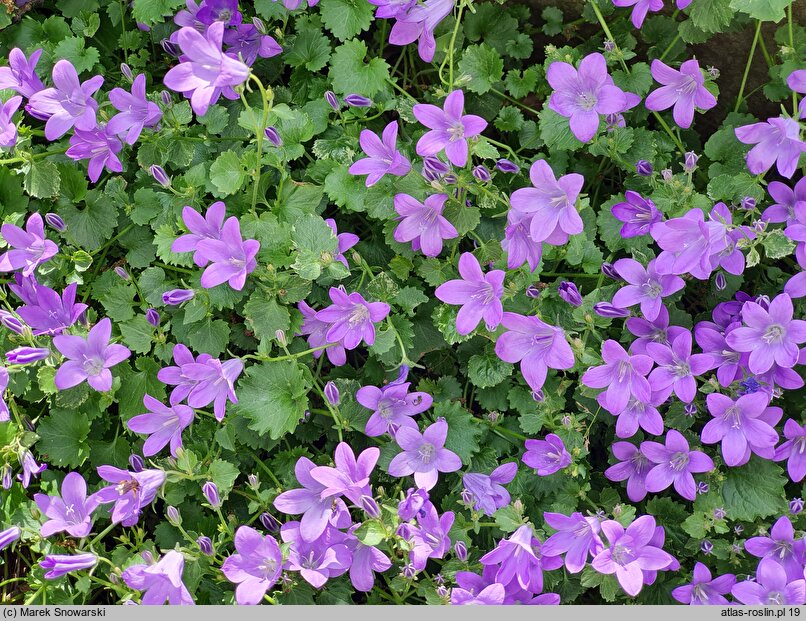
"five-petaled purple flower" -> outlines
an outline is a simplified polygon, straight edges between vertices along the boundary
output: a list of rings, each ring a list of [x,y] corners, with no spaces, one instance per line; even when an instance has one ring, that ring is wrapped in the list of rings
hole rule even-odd
[[[314,540],[310,541],[301,536],[301,530],[298,522],[290,522],[283,525],[281,529],[281,537],[289,546],[287,569],[300,572],[301,577],[314,587],[318,589],[325,585],[328,579],[341,575],[347,572],[352,561],[352,554],[348,544],[348,536],[333,527],[328,526],[321,536]]]
[[[341,343],[345,349],[350,350],[355,349],[363,340],[369,347],[375,343],[375,324],[381,321],[389,314],[390,308],[389,304],[382,302],[367,302],[359,292],[349,293],[338,287],[330,287],[329,294],[332,305],[317,312],[315,318],[330,325],[325,337],[328,343]]]
[[[448,534],[454,522],[454,513],[450,511],[445,511],[441,517],[432,503],[428,503],[417,519],[418,525],[408,529],[410,542],[412,546],[410,553],[410,559],[415,569],[420,570],[424,569],[429,558],[443,558],[446,552],[450,549],[451,541]]]
[[[776,163],[778,172],[784,177],[791,178],[797,168],[798,163],[801,153],[806,151],[806,143],[800,139],[800,125],[797,120],[784,117],[775,117],[766,121],[736,128],[735,133],[740,142],[755,145],[746,156],[747,166],[751,173],[756,174],[764,173]]]
[[[72,283],[64,289],[61,296],[51,288],[34,283],[32,278],[29,283],[33,285],[33,295],[24,300],[26,304],[16,309],[17,313],[32,329],[34,335],[48,334],[53,335],[61,334],[65,329],[75,324],[87,308],[87,304],[75,303],[77,287],[77,283]],[[15,285],[8,285],[12,290],[21,292],[26,287]]]
[[[456,330],[461,335],[469,335],[483,318],[488,331],[494,331],[502,321],[503,311],[501,300],[505,275],[504,270],[492,270],[485,275],[476,257],[472,253],[466,252],[460,256],[458,267],[461,278],[448,281],[440,285],[433,294],[440,300],[446,303],[461,306],[456,319]]]
[[[346,496],[355,505],[361,507],[365,497],[371,497],[369,479],[370,475],[375,466],[380,455],[380,450],[376,447],[370,447],[361,452],[356,459],[352,448],[345,442],[340,442],[334,452],[335,467],[325,466],[317,466],[310,471],[310,476],[319,483],[325,487],[321,493],[322,497]]]
[[[13,224],[3,224],[0,230],[4,239],[12,249],[7,251],[0,256],[0,272],[6,272],[21,270],[23,276],[31,276],[38,265],[46,262],[58,252],[58,246],[45,237],[44,223],[40,213],[34,213],[28,219],[25,226],[25,230]]]
[[[617,203],[611,207],[611,212],[615,218],[624,223],[620,231],[621,238],[628,238],[645,235],[650,232],[651,227],[662,220],[662,215],[653,202],[634,191],[628,190],[625,194],[625,202]]]
[[[413,113],[419,122],[431,130],[421,137],[416,146],[416,153],[421,156],[433,156],[444,149],[448,160],[456,166],[462,167],[466,165],[468,157],[468,144],[467,139],[480,135],[487,126],[487,122],[482,118],[476,115],[464,115],[464,93],[460,90],[454,90],[446,97],[443,109],[431,104],[417,104],[413,106]]]
[[[730,592],[740,602],[746,605],[801,605],[806,603],[806,584],[802,573],[798,579],[790,579],[785,570],[777,561],[771,558],[766,558],[759,562],[756,572],[755,582],[749,579],[735,584]]]
[[[793,526],[788,516],[782,516],[775,523],[769,531],[769,536],[759,536],[748,539],[745,543],[745,548],[748,553],[762,559],[772,559],[783,567],[789,581],[803,579],[804,575],[803,563],[806,558],[806,541],[801,537],[796,538]]]
[[[643,354],[629,355],[617,341],[610,339],[604,342],[601,349],[604,365],[589,368],[582,377],[582,384],[592,388],[606,388],[607,402],[611,409],[620,411],[626,407],[631,396],[641,401],[648,402],[651,398],[651,389],[646,377],[653,365],[652,358]]]
[[[480,562],[484,565],[499,565],[494,579],[505,586],[511,584],[514,580],[520,588],[535,594],[542,592],[543,587],[543,570],[550,570],[559,568],[564,563],[561,556],[551,556],[545,553],[540,541],[535,537],[531,524],[523,524],[507,539],[502,539],[493,550],[481,557]]]
[[[29,99],[36,93],[46,88],[37,75],[35,70],[39,59],[43,53],[43,49],[36,49],[28,59],[20,48],[14,48],[8,53],[8,67],[0,67],[0,90],[10,89]]]
[[[439,472],[454,472],[460,469],[462,465],[460,458],[453,452],[444,447],[448,432],[448,423],[443,419],[439,419],[421,433],[417,430],[409,427],[402,427],[395,433],[395,440],[403,451],[395,456],[389,464],[388,473],[395,477],[401,477],[413,474],[416,484],[427,491],[433,488],[437,482]]]
[[[534,242],[545,242],[551,245],[566,245],[570,236],[583,232],[583,222],[577,210],[576,202],[584,184],[584,177],[576,173],[564,175],[557,179],[548,163],[542,159],[536,161],[530,169],[530,179],[534,187],[523,188],[515,191],[509,199],[514,210],[531,215],[530,236]]]
[[[72,335],[61,335],[54,337],[53,344],[67,359],[56,372],[55,385],[60,390],[71,388],[85,381],[94,389],[102,392],[109,391],[112,387],[113,377],[109,369],[131,356],[130,350],[122,345],[109,343],[112,325],[108,318],[104,318],[92,328],[86,338]]]
[[[547,434],[544,440],[529,439],[525,441],[526,451],[521,460],[530,467],[536,470],[539,476],[547,476],[567,467],[573,460],[566,448],[562,439],[555,434]]]
[[[442,215],[449,195],[443,194],[434,194],[427,197],[422,203],[410,195],[401,193],[394,196],[394,206],[400,222],[394,232],[394,239],[400,243],[412,242],[412,248],[415,252],[421,249],[424,255],[430,257],[436,257],[442,251],[443,240],[452,239],[458,237],[458,233],[455,227]]]
[[[517,462],[509,462],[494,469],[490,475],[468,472],[463,477],[464,488],[472,495],[473,509],[491,516],[499,509],[509,504],[510,500],[510,493],[502,486],[511,482],[517,474]]]
[[[495,353],[503,361],[513,363],[520,362],[521,371],[525,380],[534,391],[540,390],[545,382],[548,368],[559,369],[569,369],[574,366],[574,355],[562,329],[557,326],[551,326],[537,317],[527,317],[515,313],[505,312],[502,318],[502,324],[508,331],[502,334],[496,342]]]
[[[620,461],[604,471],[605,477],[612,481],[622,481],[627,480],[627,490],[628,498],[633,502],[640,502],[647,495],[646,476],[653,466],[647,457],[634,445],[628,442],[614,442],[611,447],[613,454]]]
[[[59,60],[53,67],[52,75],[54,87],[45,89],[32,94],[28,105],[38,118],[47,118],[45,129],[45,137],[51,141],[56,140],[73,128],[85,131],[92,131],[96,126],[96,114],[98,106],[92,95],[100,88],[104,81],[102,75],[97,75],[82,83],[79,82],[78,75],[72,63],[67,60]]]
[[[735,401],[726,395],[715,393],[709,394],[706,399],[708,410],[713,418],[705,424],[701,434],[701,439],[704,444],[714,444],[721,441],[721,451],[726,464],[731,467],[739,466],[748,462],[752,451],[765,459],[771,459],[775,456],[774,447],[779,439],[774,427],[782,415],[780,408],[768,408],[769,396],[763,392],[755,392],[738,397]]]
[[[708,110],[716,106],[716,99],[704,85],[704,79],[697,60],[693,59],[683,62],[678,70],[672,68],[656,58],[651,65],[651,71],[653,78],[663,86],[657,89],[648,95],[645,104],[648,109],[654,111],[661,111],[673,107],[673,118],[679,127],[686,129],[690,127],[694,117],[695,107],[704,110]]]
[[[376,437],[386,433],[394,434],[400,427],[418,428],[412,417],[423,412],[431,407],[433,400],[432,396],[425,392],[420,391],[409,393],[410,382],[405,382],[405,376],[403,376],[381,388],[370,386],[361,387],[356,393],[356,400],[363,406],[373,411],[365,426],[365,434],[371,437]]]
[[[569,516],[558,513],[544,512],[544,519],[549,526],[558,531],[547,539],[542,546],[543,553],[549,556],[558,556],[565,553],[565,565],[570,573],[579,573],[584,567],[590,553],[594,556],[604,548],[599,535],[601,531],[600,522],[597,517],[586,517],[577,511]]]
[[[565,62],[558,61],[552,62],[547,71],[547,80],[553,89],[548,106],[551,110],[569,119],[570,128],[575,137],[582,142],[589,142],[597,133],[600,122],[600,115],[617,114],[631,106],[631,94],[627,94],[615,85],[608,73],[606,61],[601,53],[592,53],[583,58],[577,69]]]
[[[682,289],[685,285],[683,279],[675,275],[662,275],[657,273],[654,260],[649,262],[645,268],[636,260],[629,258],[624,258],[615,262],[613,266],[619,276],[625,280],[628,284],[621,288],[613,297],[613,305],[622,308],[627,308],[636,304],[640,304],[641,311],[648,321],[655,321],[660,313],[663,298],[671,295]]]
[[[136,590],[143,591],[142,604],[147,605],[163,605],[167,602],[171,605],[195,605],[192,597],[182,580],[182,576],[184,568],[184,557],[182,553],[175,550],[169,550],[160,561],[152,565],[144,564],[133,565],[124,570],[122,577],[127,586]]]
[[[114,503],[111,513],[111,518],[113,523],[121,522],[123,526],[131,526],[137,523],[142,509],[151,503],[165,480],[165,472],[157,469],[145,469],[139,472],[131,472],[111,466],[107,465],[98,467],[98,475],[104,480],[111,483],[94,494],[89,498],[102,504]]]
[[[365,183],[366,187],[370,187],[379,181],[384,175],[389,174],[396,176],[405,176],[411,169],[411,165],[408,159],[401,154],[396,145],[398,130],[398,124],[396,120],[387,125],[382,134],[381,138],[371,130],[365,129],[361,131],[359,141],[362,148],[368,157],[358,160],[350,166],[348,172],[353,175],[367,175]]]
[[[125,423],[132,432],[150,435],[143,445],[143,456],[148,457],[156,454],[169,443],[171,455],[176,458],[178,449],[182,447],[182,431],[192,423],[195,414],[191,407],[184,405],[178,405],[166,406],[158,400],[147,394],[143,398],[144,405],[149,412],[145,414],[134,416]]]
[[[0,147],[11,147],[15,145],[17,141],[18,133],[16,125],[12,122],[12,118],[18,109],[22,101],[22,96],[14,96],[4,103],[0,101]]]
[[[221,237],[226,209],[225,205],[221,200],[210,205],[204,216],[188,205],[184,207],[182,213],[184,224],[190,232],[179,237],[172,243],[171,250],[176,253],[189,252],[194,252],[194,261],[197,266],[204,267],[209,263],[209,258],[196,250],[199,242],[206,239],[218,241]]]
[[[358,236],[352,233],[347,232],[338,234],[337,224],[334,219],[326,219],[325,222],[331,229],[337,238],[338,245],[337,252],[333,257],[334,260],[342,263],[345,267],[349,268],[347,260],[344,256],[345,252],[357,244],[361,240]]]
[[[121,88],[114,88],[109,94],[109,99],[119,113],[110,119],[107,125],[107,131],[115,135],[125,134],[125,142],[130,145],[136,142],[144,127],[154,128],[159,122],[163,114],[158,105],[149,101],[146,96],[146,81],[145,74],[139,74],[133,81],[131,93]]]
[[[219,239],[205,238],[198,241],[196,245],[196,255],[200,255],[206,260],[210,262],[203,273],[200,281],[203,287],[210,288],[226,282],[234,289],[238,291],[243,289],[247,275],[253,271],[257,265],[256,256],[260,248],[260,242],[253,239],[242,240],[240,225],[238,218],[231,216],[223,225]]]
[[[119,139],[110,132],[108,126],[102,127],[95,127],[89,130],[81,130],[77,126],[69,140],[70,146],[66,152],[67,156],[76,161],[88,159],[88,177],[93,183],[97,182],[105,168],[111,172],[123,172],[123,165],[117,155],[121,150],[122,146]]]
[[[695,605],[712,605],[727,606],[730,602],[723,596],[730,593],[736,582],[735,574],[726,574],[712,578],[711,572],[704,564],[697,562],[694,567],[692,583],[674,588],[671,594],[674,599],[684,604]]]
[[[592,567],[601,574],[615,574],[619,583],[627,594],[633,597],[640,592],[644,584],[644,571],[655,571],[663,569],[675,562],[675,558],[658,547],[652,545],[651,541],[655,535],[656,525],[655,518],[649,515],[640,516],[625,529],[621,524],[613,520],[604,521],[601,526],[610,546],[598,553],[592,561]]]
[[[806,425],[802,425],[792,419],[788,419],[784,425],[784,434],[786,441],[776,448],[774,456],[774,461],[780,461],[787,459],[787,468],[791,481],[798,483],[806,476]]]
[[[65,477],[61,486],[61,496],[50,496],[38,493],[33,496],[38,507],[49,519],[40,527],[40,534],[45,538],[55,533],[66,531],[70,536],[79,538],[88,536],[92,528],[92,514],[100,502],[93,496],[87,497],[87,486],[83,477],[78,472],[70,472]]]
[[[692,474],[707,472],[713,470],[714,464],[710,457],[700,451],[691,451],[685,437],[677,431],[672,429],[666,434],[665,445],[657,442],[646,441],[641,444],[640,450],[648,459],[656,465],[648,472],[645,484],[648,492],[660,492],[673,485],[675,490],[686,499],[693,501],[696,497],[696,486]]]
[[[686,331],[679,335],[668,345],[657,343],[649,343],[646,347],[647,354],[659,365],[650,374],[648,380],[653,391],[658,391],[664,399],[670,395],[673,389],[676,396],[685,403],[690,403],[696,397],[697,385],[695,377],[701,375],[712,366],[712,357],[708,354],[692,354],[692,332]]]
[[[234,543],[237,552],[226,559],[222,565],[221,571],[229,581],[237,584],[235,594],[238,605],[258,605],[266,592],[276,584],[282,572],[283,564],[283,555],[276,540],[269,535],[263,535],[249,526],[240,526],[235,534]]]

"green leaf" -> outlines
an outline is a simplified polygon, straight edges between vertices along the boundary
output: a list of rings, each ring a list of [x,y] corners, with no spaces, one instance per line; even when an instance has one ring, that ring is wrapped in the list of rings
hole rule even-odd
[[[145,354],[150,353],[155,328],[146,319],[144,315],[138,315],[129,321],[119,324],[119,326],[124,343],[135,352]]]
[[[24,187],[26,192],[30,195],[37,198],[49,198],[58,194],[60,186],[60,177],[58,169],[54,163],[43,160],[37,160],[32,162],[24,178]]]
[[[521,98],[533,92],[536,88],[538,77],[538,72],[534,69],[530,68],[522,71],[515,69],[508,71],[506,76],[505,83],[506,88],[513,97],[517,98]]]
[[[135,20],[146,24],[152,24],[159,21],[163,21],[163,17],[175,14],[178,8],[185,6],[184,0],[134,0],[133,5],[132,15]]]
[[[198,352],[209,354],[214,357],[219,356],[227,347],[229,340],[230,328],[228,323],[222,320],[218,319],[207,318],[207,320],[194,327],[188,337],[189,342],[192,348]]]
[[[290,328],[290,316],[287,307],[280,305],[274,297],[260,291],[252,295],[244,308],[243,313],[247,324],[254,332],[258,339],[274,339],[277,329],[287,332]]]
[[[332,230],[321,217],[313,215],[307,215],[295,223],[292,232],[292,239],[297,252],[297,257],[292,267],[302,279],[313,280],[318,278],[323,268],[333,263],[333,258],[338,248],[338,241]]]
[[[465,465],[469,465],[473,455],[480,450],[479,440],[483,431],[480,425],[474,421],[471,413],[462,407],[459,402],[442,402],[434,405],[434,416],[438,418],[443,417],[448,424],[448,434],[445,447],[457,454]]]
[[[364,0],[322,0],[320,4],[320,14],[325,27],[333,33],[339,40],[344,41],[368,29],[373,19],[373,6]]]
[[[540,135],[550,149],[555,150],[575,151],[583,145],[573,134],[570,129],[568,119],[545,107],[540,113],[539,117]]]
[[[70,37],[60,42],[53,51],[53,56],[56,58],[69,60],[75,67],[79,74],[83,72],[91,70],[100,59],[100,55],[97,49],[93,47],[85,48],[85,41],[83,37]]]
[[[500,360],[494,352],[491,351],[484,354],[477,354],[470,357],[468,364],[468,376],[475,386],[479,388],[486,388],[495,386],[511,375],[513,368],[512,364]]]
[[[408,316],[413,316],[416,307],[429,301],[429,298],[417,287],[406,286],[400,289],[393,299],[394,304],[404,310]]]
[[[78,467],[89,457],[89,446],[87,442],[90,426],[89,420],[86,414],[76,409],[71,410],[55,410],[41,421],[37,429],[40,439],[38,446],[50,464],[66,467]]]
[[[732,20],[734,13],[732,6],[732,0],[710,0],[707,2],[693,2],[688,12],[692,22],[699,29],[707,33],[714,33],[721,32]]]
[[[370,98],[383,89],[389,77],[389,66],[382,58],[372,58],[368,63],[364,62],[367,52],[367,46],[361,40],[352,40],[344,43],[336,49],[330,61],[331,67],[329,76],[332,81],[334,90],[341,94],[358,93]]]
[[[249,428],[262,435],[268,433],[273,440],[294,431],[308,406],[307,394],[310,389],[309,381],[298,364],[294,361],[261,363],[248,368],[243,379],[238,383],[237,392],[240,402],[232,407],[236,414],[244,416],[250,421]]]
[[[371,520],[363,523],[353,534],[366,546],[376,546],[381,543],[386,539],[386,533],[383,524],[375,520]]]
[[[210,167],[210,180],[218,191],[217,196],[224,197],[236,193],[242,186],[245,180],[246,176],[243,164],[239,156],[233,151],[229,150],[221,154]]]
[[[790,255],[795,249],[795,243],[788,238],[781,229],[776,229],[769,234],[762,242],[765,252],[766,257],[770,259],[780,259]]]
[[[755,20],[777,22],[785,17],[785,11],[788,6],[794,0],[730,0],[730,8],[743,12],[749,15]]]
[[[510,533],[515,531],[523,525],[524,521],[522,516],[510,505],[498,509],[494,515],[495,522],[499,529],[506,533]]]
[[[470,46],[466,48],[459,63],[459,69],[463,75],[461,79],[466,81],[468,89],[479,94],[484,94],[503,78],[503,61],[497,51],[485,44]]]
[[[739,468],[729,468],[722,489],[722,496],[725,503],[724,507],[732,520],[741,520],[752,521],[773,515],[778,515],[786,510],[786,498],[784,488],[787,482],[781,467],[768,460],[753,456],[748,464]]]
[[[210,464],[208,471],[210,477],[217,487],[222,496],[226,496],[232,488],[235,481],[240,473],[239,469],[233,464],[225,460],[217,459]]]
[[[295,39],[291,48],[285,53],[284,58],[287,63],[294,67],[299,67],[303,66],[310,71],[316,72],[322,69],[327,63],[331,54],[331,49],[329,41],[320,31],[312,29],[305,29],[300,32]]]
[[[56,211],[64,220],[67,225],[71,235],[84,250],[92,251],[100,247],[112,238],[117,224],[118,215],[114,200],[100,194],[87,201],[84,208],[79,210],[76,206],[66,203],[61,203]]]

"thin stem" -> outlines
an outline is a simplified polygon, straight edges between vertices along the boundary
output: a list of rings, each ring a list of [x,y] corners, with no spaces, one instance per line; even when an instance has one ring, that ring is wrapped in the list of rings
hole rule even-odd
[[[748,58],[743,75],[736,103],[734,108],[734,112],[738,112],[740,106],[743,100],[743,96],[752,61],[754,56],[756,47],[759,39],[762,21],[758,20],[754,36]]]
[[[240,358],[242,359],[250,359],[270,362],[287,360],[299,358],[312,353],[326,349],[336,344],[334,343],[330,343],[328,344],[309,349],[293,354],[289,354],[277,357],[273,357],[263,356],[259,354],[248,354]]]
[[[631,74],[628,66],[627,66],[622,53],[615,40],[609,28],[604,19],[604,17],[596,3],[596,0],[591,0],[591,5],[603,30],[610,41],[612,41],[618,54],[619,60],[624,70],[627,74]]]
[[[663,61],[667,55],[668,55],[679,40],[680,40],[681,36],[679,32],[672,41],[664,51],[659,58],[660,61]]]
[[[450,42],[449,53],[449,90],[453,90],[454,80],[454,48],[460,25],[464,8],[464,3],[460,3],[454,28]]]
[[[653,114],[658,121],[666,132],[671,138],[679,150],[682,155],[685,155],[685,148],[677,135],[673,132],[665,121],[662,117],[658,112],[653,111]]]
[[[257,147],[257,159],[253,176],[253,188],[251,204],[251,212],[255,212],[258,195],[262,160],[264,132],[267,125],[269,112],[273,104],[273,91],[265,88],[259,78],[253,73],[249,76],[257,85],[261,95],[263,110],[261,121],[256,133]]]
[[[88,543],[88,548],[91,548],[106,535],[114,529],[118,524],[114,522],[109,525]]]
[[[788,32],[789,46],[793,51],[795,50],[793,30],[793,8],[794,0],[790,0],[788,7]],[[792,93],[793,113],[793,118],[798,118],[798,93],[793,90]]]

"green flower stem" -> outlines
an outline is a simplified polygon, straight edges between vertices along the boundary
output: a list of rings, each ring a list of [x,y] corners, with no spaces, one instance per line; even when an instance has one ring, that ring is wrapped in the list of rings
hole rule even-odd
[[[794,0],[790,0],[788,7],[788,32],[789,46],[794,52],[795,48],[793,29],[793,8]],[[792,114],[793,118],[798,118],[798,93],[792,90],[792,96],[793,110]]]
[[[653,114],[663,128],[670,137],[677,147],[681,154],[681,155],[685,156],[686,151],[684,146],[677,135],[673,132],[665,121],[662,117],[658,112],[653,111]]]
[[[240,357],[243,360],[257,360],[267,362],[281,361],[299,358],[315,352],[323,350],[333,346],[336,343],[330,343],[328,344],[305,350],[301,352],[275,357],[264,356],[259,354],[248,354]]]
[[[762,21],[758,19],[755,32],[741,82],[739,91],[734,109],[734,112],[738,112],[740,106],[742,102],[745,88],[753,58],[755,54],[755,50],[759,40]]]
[[[614,45],[620,62],[624,70],[627,74],[631,74],[628,66],[627,66],[622,53],[599,8],[595,0],[591,0],[591,5],[596,15],[600,25],[608,38]]]
[[[507,151],[514,159],[518,159],[516,153],[512,149],[512,148],[507,145],[495,140],[485,136],[484,139],[491,144]]]
[[[37,160],[52,155],[59,155],[64,154],[67,150],[67,148],[63,149],[59,149],[50,151],[46,151],[34,154],[27,154],[23,156],[14,157],[0,160],[0,165],[5,165],[17,163],[22,163],[33,160]]]
[[[539,116],[539,111],[502,92],[494,88],[491,88],[490,91],[508,101],[516,105],[535,116]]]
[[[665,58],[671,51],[675,45],[681,38],[679,30],[675,37],[672,41],[664,51],[659,58],[660,61],[663,61]]]
[[[105,251],[113,244],[127,233],[134,228],[135,224],[130,224],[104,244],[105,245],[88,254],[90,254],[93,257],[100,253]]]
[[[262,165],[264,131],[267,126],[269,112],[272,108],[274,95],[272,90],[265,88],[259,78],[252,72],[249,78],[256,83],[261,95],[263,110],[260,124],[257,129],[256,135],[257,147],[257,159],[253,176],[253,188],[251,204],[251,212],[255,212],[259,189],[260,176]]]
[[[90,549],[99,541],[116,527],[117,523],[112,522],[106,528],[97,535],[89,542],[88,547]]]
[[[265,472],[276,486],[278,490],[282,490],[283,486],[279,480],[258,455],[253,451],[249,451],[251,455],[260,468]]]

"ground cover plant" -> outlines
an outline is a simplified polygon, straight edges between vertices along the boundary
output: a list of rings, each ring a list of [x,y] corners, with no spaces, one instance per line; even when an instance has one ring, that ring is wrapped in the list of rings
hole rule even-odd
[[[67,0],[15,1],[0,6],[0,208],[0,336],[5,359],[0,370],[0,537],[3,603],[220,604],[805,604],[806,596],[804,369],[806,362],[806,182],[802,118],[806,118],[806,28],[802,8],[788,0],[611,0],[524,2],[485,0],[201,0]]]

